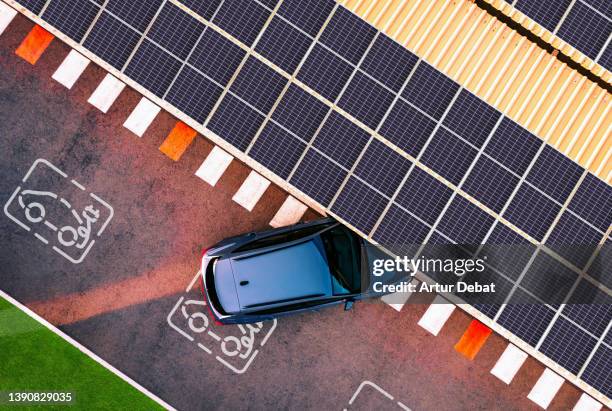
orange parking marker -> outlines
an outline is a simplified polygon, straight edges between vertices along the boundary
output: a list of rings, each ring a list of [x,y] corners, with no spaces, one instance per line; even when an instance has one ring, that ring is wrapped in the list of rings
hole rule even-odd
[[[35,25],[16,50],[16,54],[31,64],[35,64],[54,38],[54,36],[39,25]]]
[[[197,132],[183,122],[178,122],[172,130],[159,148],[161,152],[168,156],[171,160],[178,161],[197,134]]]
[[[469,359],[473,360],[488,338],[492,331],[492,330],[477,320],[473,320],[461,338],[456,344],[454,349]]]

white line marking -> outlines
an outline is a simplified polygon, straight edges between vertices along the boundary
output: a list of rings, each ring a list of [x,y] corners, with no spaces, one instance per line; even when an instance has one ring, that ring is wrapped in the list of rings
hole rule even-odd
[[[0,290],[0,296],[23,311],[29,316],[40,323],[60,337],[72,345],[86,355],[110,371],[142,393],[163,407],[169,410],[174,410],[176,409],[124,374],[113,366],[69,336],[41,317],[2,290]]]
[[[249,211],[252,211],[255,206],[270,184],[271,182],[253,170],[250,173],[232,199],[237,203]]]
[[[88,102],[104,113],[106,113],[117,98],[125,86],[125,84],[110,74],[108,73],[89,98]]]
[[[17,11],[7,5],[3,3],[0,3],[0,35],[1,35],[16,15]]]
[[[594,399],[585,393],[582,394],[578,401],[572,410],[573,411],[597,411],[601,410],[603,406],[598,402]]]
[[[75,50],[72,49],[51,77],[70,90],[91,61],[79,53]]]
[[[394,292],[396,293],[389,294],[382,297],[381,298],[382,301],[390,306],[397,311],[400,312],[405,304],[412,294],[413,293],[407,292]],[[410,283],[417,287],[419,281],[414,277]]]
[[[146,98],[143,97],[123,124],[124,127],[131,131],[139,137],[142,137],[144,133],[160,111],[161,108]]]
[[[270,226],[277,228],[294,224],[298,222],[302,217],[307,210],[307,206],[302,203],[291,195],[289,195],[286,199],[273,218],[270,222]]]
[[[546,368],[528,395],[528,398],[544,409],[547,408],[554,397],[561,387],[565,380],[563,378],[547,368]]]
[[[441,296],[436,296],[434,300],[417,324],[435,336],[436,337],[456,307]]]
[[[195,173],[195,175],[214,187],[217,183],[230,164],[234,157],[229,154],[217,146],[215,146],[203,162]]]
[[[510,384],[514,377],[528,357],[528,355],[510,342],[490,372],[506,384]]]

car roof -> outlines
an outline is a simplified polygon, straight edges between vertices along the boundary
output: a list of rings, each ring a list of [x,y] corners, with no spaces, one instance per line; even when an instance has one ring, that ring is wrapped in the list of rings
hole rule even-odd
[[[311,298],[330,296],[332,291],[331,275],[322,243],[319,236],[315,236],[303,241],[294,242],[280,248],[264,249],[242,256],[231,257],[231,261],[235,284],[241,309],[246,310]]]

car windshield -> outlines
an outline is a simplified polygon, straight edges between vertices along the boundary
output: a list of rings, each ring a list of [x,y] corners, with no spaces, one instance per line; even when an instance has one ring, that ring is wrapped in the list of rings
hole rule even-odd
[[[358,242],[354,235],[344,226],[339,225],[322,233],[321,236],[325,249],[332,276],[333,291],[334,295],[352,294],[359,292],[360,285],[359,248]]]

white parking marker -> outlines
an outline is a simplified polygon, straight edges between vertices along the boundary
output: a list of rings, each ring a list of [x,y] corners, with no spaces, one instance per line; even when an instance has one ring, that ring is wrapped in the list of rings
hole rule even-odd
[[[125,84],[110,74],[107,74],[103,80],[92,94],[88,100],[88,102],[104,113],[108,111],[125,86]]]
[[[273,218],[270,222],[269,225],[275,228],[280,227],[291,225],[296,223],[302,218],[308,207],[296,199],[292,196],[288,196]]]
[[[428,331],[435,336],[439,333],[441,329],[448,319],[456,307],[441,296],[436,296],[434,300],[421,318],[418,323],[421,327]]]
[[[574,407],[572,411],[599,411],[602,409],[603,405],[585,393],[582,393],[581,397]]]
[[[390,306],[397,311],[400,312],[407,301],[412,294],[411,292],[395,292],[395,293],[385,295],[385,296],[381,297],[382,301]],[[416,278],[413,278],[410,284],[413,284],[416,288],[420,282]]]
[[[17,14],[16,10],[1,2],[0,3],[0,34],[4,33],[3,32]]]
[[[131,113],[124,123],[123,126],[138,136],[141,137],[160,111],[162,109],[153,103],[145,97],[143,97]]]
[[[70,90],[90,62],[91,61],[73,49],[72,49],[51,77]]]
[[[508,345],[490,372],[506,384],[510,384],[516,374],[527,358],[527,354],[512,344],[508,344]]]
[[[528,398],[544,409],[548,407],[554,397],[561,387],[564,382],[563,378],[547,368],[542,374],[528,395]]]
[[[270,184],[270,181],[254,171],[252,171],[243,183],[232,199],[243,207],[249,211],[252,211],[256,204],[262,196]]]
[[[212,186],[215,186],[233,159],[233,156],[224,151],[217,146],[215,146],[198,169],[195,174],[197,176]]]

